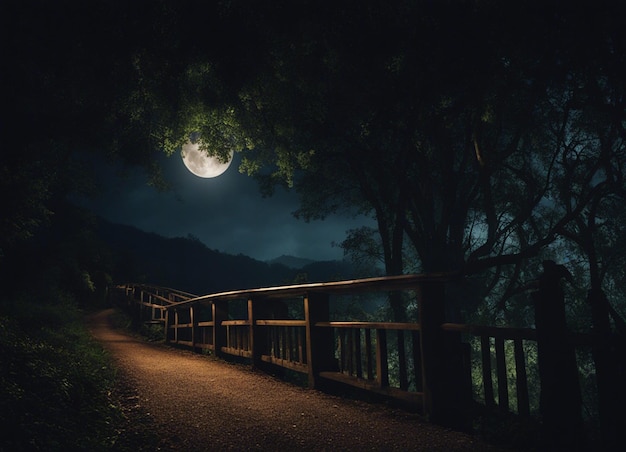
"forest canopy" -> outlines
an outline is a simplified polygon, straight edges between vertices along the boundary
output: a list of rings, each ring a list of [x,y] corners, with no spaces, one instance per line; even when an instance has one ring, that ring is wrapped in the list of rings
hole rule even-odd
[[[33,234],[67,193],[93,189],[74,156],[94,151],[147,169],[158,184],[157,155],[176,153],[192,133],[201,139],[208,153],[242,152],[241,170],[259,179],[261,189],[268,193],[278,184],[296,189],[302,198],[298,215],[305,219],[322,218],[344,210],[366,213],[376,219],[377,230],[350,230],[345,243],[347,254],[380,258],[388,275],[410,272],[456,272],[480,281],[480,297],[492,294],[493,303],[502,306],[536,275],[542,258],[564,261],[590,286],[620,294],[624,282],[623,263],[624,130],[625,34],[612,2],[587,3],[531,2],[502,6],[499,2],[467,1],[318,2],[302,0],[271,2],[134,2],[123,7],[106,1],[86,5],[75,2],[5,2],[2,7],[11,67],[5,85],[12,124],[5,129],[13,150],[2,156],[2,250]]]

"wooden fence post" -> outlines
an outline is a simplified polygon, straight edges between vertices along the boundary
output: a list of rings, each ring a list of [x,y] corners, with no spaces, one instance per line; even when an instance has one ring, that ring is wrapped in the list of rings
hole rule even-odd
[[[179,310],[176,308],[174,308],[174,343],[178,344],[179,338],[179,325],[180,321]]]
[[[329,298],[327,294],[311,293],[304,296],[304,310],[306,326],[306,352],[308,368],[308,384],[310,388],[319,388],[319,382],[317,376],[321,371],[332,370],[336,370],[337,364],[334,354],[334,336],[332,328],[315,327],[315,323],[329,320]]]
[[[376,329],[376,378],[379,388],[387,388],[389,385],[388,360],[387,341],[387,331],[384,329]]]
[[[226,328],[221,325],[223,321],[228,320],[228,301],[224,300],[217,300],[212,303],[213,334],[213,343],[215,356],[222,356],[221,348],[226,345],[227,341]]]
[[[165,309],[164,315],[165,313],[164,329],[165,343],[168,344],[170,343],[170,309]]]
[[[189,311],[190,318],[189,320],[191,324],[191,348],[192,352],[195,352],[196,344],[197,325],[197,321],[195,313],[194,306],[190,306]]]
[[[433,422],[457,429],[466,429],[468,420],[467,411],[467,406],[471,398],[471,388],[467,388],[464,368],[460,334],[448,332],[444,334],[442,325],[445,321],[445,285],[440,282],[423,282],[418,289],[419,316],[421,325],[421,343],[423,386],[425,410]]]
[[[547,447],[562,450],[580,450],[585,441],[582,420],[582,402],[579,384],[575,350],[569,339],[569,333],[566,322],[564,294],[560,286],[560,279],[570,274],[563,265],[557,265],[552,261],[543,261],[544,271],[539,280],[539,290],[532,295],[535,306],[535,319],[537,335],[539,372],[541,384],[540,404],[543,426],[543,441]]]
[[[143,310],[144,294],[144,290],[142,289],[140,293],[139,303],[138,304],[137,325],[138,329],[141,325],[143,320]]]
[[[251,298],[249,298],[247,302],[247,307],[249,327],[249,331],[248,338],[251,355],[251,362],[252,368],[262,368],[262,362],[261,358],[262,352],[262,340],[259,334],[259,329],[255,324],[258,316],[259,316],[261,308],[258,301]]]

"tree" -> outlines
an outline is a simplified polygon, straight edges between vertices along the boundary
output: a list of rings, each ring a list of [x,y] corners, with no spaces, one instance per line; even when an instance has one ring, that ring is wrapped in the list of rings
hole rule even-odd
[[[559,231],[562,236],[573,243],[577,248],[576,252],[584,258],[589,288],[587,302],[591,309],[591,323],[596,342],[593,351],[598,383],[598,393],[603,445],[608,449],[617,447],[619,433],[626,424],[624,416],[616,416],[624,396],[621,386],[620,368],[624,367],[624,347],[615,337],[611,327],[611,319],[616,324],[618,334],[626,338],[626,331],[620,331],[623,320],[611,305],[606,294],[607,281],[611,276],[611,268],[622,259],[625,236],[622,231],[623,208],[626,201],[623,169],[626,162],[626,150],[624,122],[624,91],[607,82],[607,78],[597,76],[586,80],[571,101],[573,127],[568,144],[563,150],[561,182],[562,188],[560,199],[563,211],[572,211],[576,205],[584,204],[573,221]],[[581,103],[579,99],[584,96],[585,101]]]
[[[299,213],[304,219],[323,217],[345,207],[372,214],[376,218],[388,274],[404,272],[403,252],[409,243],[419,258],[420,271],[472,274],[491,278],[486,287],[501,287],[503,300],[510,296],[529,259],[543,251],[585,206],[586,195],[573,211],[554,209],[564,140],[570,132],[568,94],[583,74],[608,62],[618,53],[617,25],[610,20],[610,8],[596,10],[597,28],[581,27],[581,11],[574,6],[564,10],[553,4],[523,5],[513,13],[490,3],[424,2],[360,3],[358,8],[336,7],[330,2],[300,1],[251,6],[232,2],[201,10],[159,6],[153,11],[162,32],[134,52],[132,73],[134,82],[119,96],[122,114],[117,115],[117,136],[142,138],[146,148],[159,147],[171,155],[193,132],[199,136],[208,152],[221,155],[233,148],[244,151],[242,170],[259,177],[268,192],[276,182],[297,188],[304,200]],[[226,51],[210,40],[227,29],[233,37]],[[176,25],[188,24],[187,32],[172,40]],[[201,41],[197,35],[207,27],[218,31]],[[503,274],[512,282],[502,284]],[[620,85],[617,76],[609,83]]]

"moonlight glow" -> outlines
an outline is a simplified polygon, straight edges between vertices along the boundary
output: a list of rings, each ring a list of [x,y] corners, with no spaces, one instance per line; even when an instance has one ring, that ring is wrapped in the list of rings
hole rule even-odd
[[[231,164],[233,157],[233,151],[230,152],[229,160],[225,162],[220,161],[218,157],[208,155],[203,151],[199,149],[199,143],[193,143],[189,142],[182,146],[181,156],[184,163],[190,172],[197,176],[204,178],[211,178],[219,176],[225,172]]]

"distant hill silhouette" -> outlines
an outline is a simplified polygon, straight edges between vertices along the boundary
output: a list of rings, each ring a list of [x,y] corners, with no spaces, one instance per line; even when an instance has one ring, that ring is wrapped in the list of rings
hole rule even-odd
[[[196,238],[168,238],[152,233],[148,233],[131,226],[114,224],[102,219],[98,222],[98,234],[113,254],[115,272],[112,276],[116,282],[145,282],[174,288],[198,294],[205,294],[231,290],[289,284],[296,282],[319,282],[355,278],[354,268],[348,262],[340,261],[318,262],[304,259],[294,258],[290,261],[303,263],[302,268],[292,268],[280,262],[280,258],[272,262],[263,262],[241,254],[232,255],[210,249]]]
[[[317,262],[313,260],[289,255],[281,255],[281,256],[270,260],[265,262],[272,264],[281,264],[294,269],[300,269],[306,266],[315,262]]]

